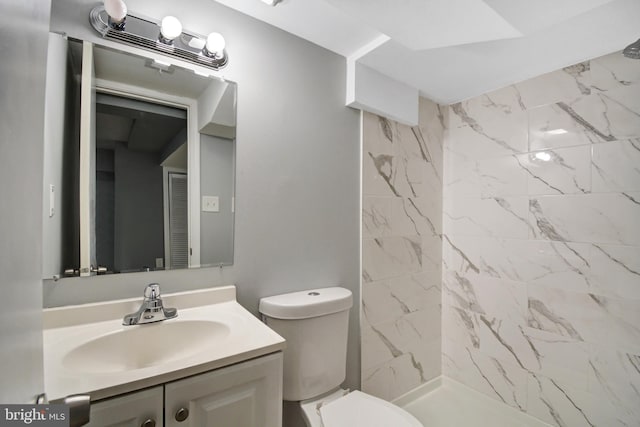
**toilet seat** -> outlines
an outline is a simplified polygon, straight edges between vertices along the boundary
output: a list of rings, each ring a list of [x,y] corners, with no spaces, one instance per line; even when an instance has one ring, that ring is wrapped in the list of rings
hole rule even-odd
[[[317,421],[321,420],[321,426],[326,427],[424,427],[417,419],[401,408],[386,401],[359,391],[354,391],[338,398],[334,393],[331,398],[322,402],[309,402],[302,405],[304,411],[310,422],[312,427],[316,427]],[[319,417],[311,417],[310,411],[319,412]],[[316,418],[315,425],[311,418]]]

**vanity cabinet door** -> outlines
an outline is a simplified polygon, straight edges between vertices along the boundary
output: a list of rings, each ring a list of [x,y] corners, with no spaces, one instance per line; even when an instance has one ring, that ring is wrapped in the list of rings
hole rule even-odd
[[[216,370],[208,373],[165,384],[165,427],[282,427],[282,352],[270,355]]]
[[[163,386],[158,386],[153,388],[104,400],[91,405],[89,427],[102,427],[107,426],[130,427],[163,427]]]

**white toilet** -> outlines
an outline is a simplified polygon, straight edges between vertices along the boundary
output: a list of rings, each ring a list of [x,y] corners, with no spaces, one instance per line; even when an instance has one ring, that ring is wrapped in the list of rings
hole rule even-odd
[[[284,373],[283,396],[285,400],[299,402],[308,427],[423,427],[421,423],[406,411],[388,402],[359,391],[349,392],[339,388],[345,377],[349,310],[352,305],[352,293],[345,288],[331,287],[273,296],[261,299],[259,309],[266,324],[287,340],[284,354]]]

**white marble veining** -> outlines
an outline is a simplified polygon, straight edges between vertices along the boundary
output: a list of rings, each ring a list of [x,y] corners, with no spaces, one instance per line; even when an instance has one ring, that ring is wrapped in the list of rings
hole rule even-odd
[[[366,151],[375,155],[384,154],[388,154],[390,155],[394,153],[394,139],[396,139],[394,133],[398,134],[393,126],[394,122],[382,117],[371,114],[363,114],[363,126],[362,130],[363,138],[366,144]]]
[[[597,91],[605,91],[617,89],[633,85],[640,84],[640,68],[635,64],[634,59],[627,58],[617,52],[591,60],[591,72],[592,88]]]
[[[461,236],[445,236],[445,255],[444,260],[448,268],[467,274],[474,274],[530,283],[552,287],[559,287],[566,289],[588,291],[590,281],[587,256],[590,246],[586,244],[548,241],[492,238],[480,238]]]
[[[599,144],[593,145],[592,168],[592,192],[629,192],[640,191],[640,138]]]
[[[482,352],[472,348],[462,346],[445,338],[443,342],[443,374],[463,383],[480,392],[511,406],[521,410],[526,409],[526,383],[527,371],[515,364],[499,360],[486,355]]]
[[[521,282],[476,275],[467,275],[454,271],[450,271],[445,274],[443,283],[444,287],[443,299],[447,306],[456,307],[492,318],[507,319],[519,324],[524,324],[527,316],[527,296],[525,283]]]
[[[533,152],[517,156],[517,162],[527,173],[528,195],[580,194],[591,191],[591,147],[584,145],[575,147],[540,151]]]
[[[477,349],[484,354],[515,365],[522,369],[534,372],[553,370],[557,363],[549,362],[546,352],[553,347],[532,337],[531,331],[524,323],[520,323],[519,319],[501,319],[445,306],[443,310],[443,326],[450,329],[446,338],[465,345],[465,347]],[[586,363],[582,368],[582,372],[586,374]]]
[[[390,197],[378,197],[373,196],[363,199],[362,225],[362,232],[363,238],[372,238],[386,236],[390,235],[391,231],[391,215],[394,198]]]
[[[567,292],[557,289],[549,289],[532,286],[528,288],[529,307],[529,327],[592,343],[608,344],[617,347],[631,346],[640,349],[640,301],[600,296],[589,293],[581,293]]]
[[[532,328],[524,327],[524,333],[534,353],[536,361],[527,367],[530,372],[552,378],[563,384],[573,384],[584,390],[588,389],[588,377],[590,356],[588,344],[582,341]]]
[[[388,280],[378,281],[363,284],[363,310],[364,316],[369,323],[375,325],[391,321],[396,321],[409,312],[405,302],[400,300],[392,294]]]
[[[472,236],[493,236],[509,238],[526,238],[533,229],[527,220],[529,199],[525,197],[494,197],[486,199],[472,198],[457,198],[450,201],[444,212],[444,226],[456,230],[456,234]]]
[[[420,126],[410,127],[365,112],[363,122],[364,153],[363,164],[363,282],[362,297],[363,309],[361,346],[362,350],[362,385],[364,391],[383,398],[392,399],[441,374],[441,304],[443,141],[449,109],[425,100],[420,100]]]
[[[551,73],[451,106],[449,135],[445,137],[443,244],[443,373],[493,398],[558,427],[593,427],[640,426],[640,205],[640,63],[615,53]]]
[[[406,273],[414,273],[421,270],[422,250],[420,238],[418,236],[410,237],[402,237],[391,236],[379,238],[363,240],[363,274],[364,280],[368,282],[390,278],[399,276]]]
[[[377,396],[386,400],[390,400],[407,392],[415,388],[428,380],[416,366],[416,360],[414,355],[410,353],[405,353],[393,358],[390,362],[372,369],[363,369],[362,376],[362,387],[366,392]]]
[[[478,130],[486,125],[485,130],[498,130],[498,125],[510,122],[510,127],[515,129],[518,124],[522,123],[523,118],[522,113],[526,108],[522,100],[521,94],[515,86],[510,86],[492,92],[451,105],[449,115],[449,128],[453,129],[462,127],[479,125]]]
[[[640,86],[635,85],[597,93],[580,99],[570,104],[557,104],[577,121],[581,123],[606,141],[612,141],[640,137]]]
[[[593,427],[640,426],[640,216],[640,61],[629,60],[617,53],[581,63],[444,108],[421,99],[419,126],[411,128],[371,114],[364,114],[363,193],[363,275],[362,366],[363,390],[391,400],[441,373],[501,402],[557,427]]]
[[[591,427],[596,426],[595,421],[591,415],[585,412],[589,405],[595,403],[587,392],[582,391],[568,387],[551,378],[540,375],[528,375],[527,397],[528,413],[549,423],[556,426],[562,426]]]
[[[594,128],[577,117],[571,111],[567,105],[562,103],[539,106],[538,107],[527,111],[528,115],[528,120],[529,150],[534,151],[591,144],[605,141],[606,135],[602,135]]]
[[[439,235],[442,229],[441,218],[442,204],[437,201],[431,201],[428,197],[410,198],[404,198],[396,197],[391,200],[390,229],[397,235]]]
[[[463,156],[475,159],[490,158],[505,155],[519,154],[527,151],[527,131],[526,127],[527,119],[525,112],[517,113],[519,124],[512,126],[508,126],[508,118],[504,118],[505,124],[500,123],[490,130],[483,127],[465,115],[465,111],[461,107],[459,113],[462,117],[463,123],[472,123],[458,127],[452,127],[449,132],[448,138],[455,143],[447,147],[452,151]],[[453,105],[452,110],[455,112]]]
[[[363,181],[367,182],[367,186],[363,186],[363,194],[366,196],[399,196],[395,192],[393,185],[393,180],[395,169],[394,157],[389,154],[382,154],[376,155],[370,152],[364,153],[363,164]]]
[[[625,414],[625,418],[636,420],[640,419],[640,383],[640,352],[594,345],[591,349],[590,371],[588,376],[589,382],[589,391],[596,394],[607,396],[612,403],[621,413]]]
[[[588,256],[588,262],[590,266],[589,273],[591,286],[590,291],[595,294],[613,297],[626,298],[633,300],[640,300],[640,247],[635,246],[601,245],[593,244],[590,248]]]
[[[469,160],[454,153],[449,153],[450,168],[446,185],[448,192],[457,198],[462,197],[470,197],[479,195],[483,198],[500,197],[506,197],[526,194],[529,172],[524,168],[519,166],[520,155],[511,155],[488,159]],[[458,156],[455,162],[451,159]]]
[[[605,193],[578,195],[554,196],[543,196],[530,199],[529,204],[529,219],[532,225],[532,237],[546,239],[564,241],[615,244],[640,245],[640,229],[637,225],[640,214],[640,193],[635,192],[627,193]]]
[[[531,109],[538,106],[552,104],[559,102],[570,102],[591,93],[591,83],[590,62],[582,62],[554,72],[549,73],[515,84],[514,87],[519,94],[523,107],[527,109]]]

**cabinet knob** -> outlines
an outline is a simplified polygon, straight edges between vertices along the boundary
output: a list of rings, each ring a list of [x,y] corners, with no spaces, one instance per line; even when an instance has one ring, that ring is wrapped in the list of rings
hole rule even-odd
[[[185,421],[188,418],[189,414],[189,410],[186,408],[181,408],[176,411],[175,416],[176,421],[181,422]]]
[[[156,423],[154,419],[146,419],[141,425],[141,427],[155,427],[156,425]]]

